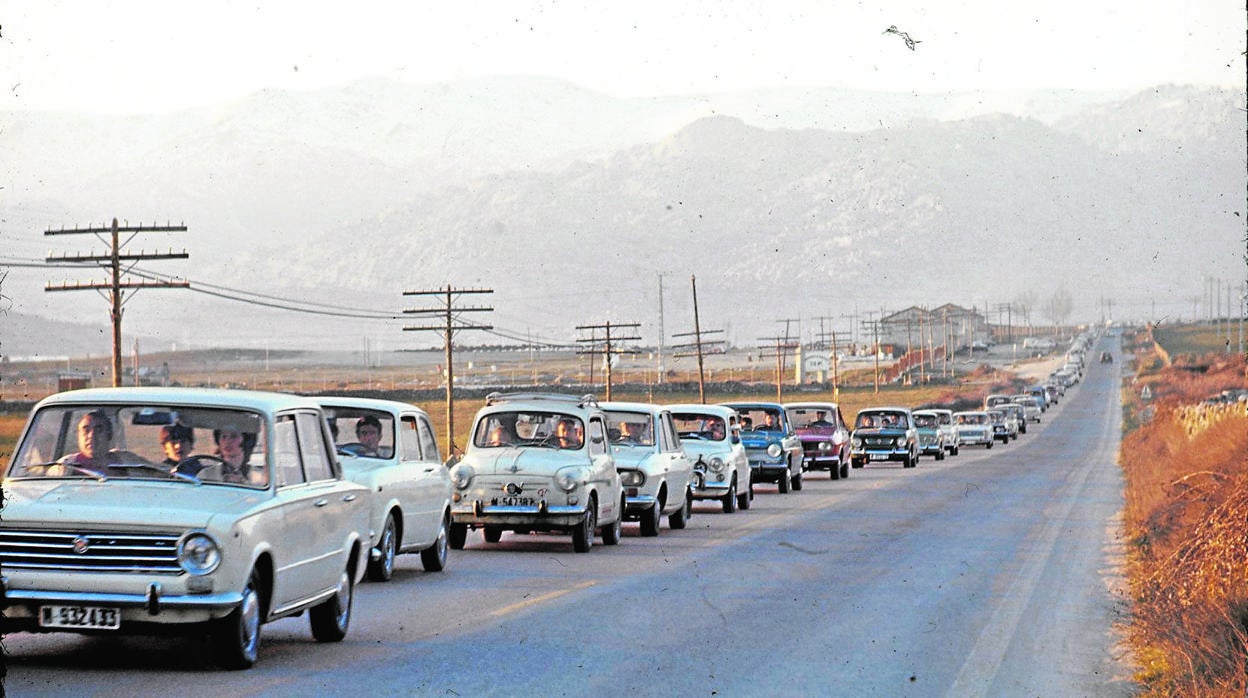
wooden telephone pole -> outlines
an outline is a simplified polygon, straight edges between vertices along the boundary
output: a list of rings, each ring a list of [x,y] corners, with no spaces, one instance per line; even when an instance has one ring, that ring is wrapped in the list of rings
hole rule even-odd
[[[674,347],[676,357],[697,356],[699,399],[702,404],[706,403],[704,383],[704,351],[716,346],[722,353],[723,340],[704,341],[702,336],[711,334],[722,333],[724,330],[701,330],[696,287],[696,277],[691,275],[694,317],[694,332],[675,334],[672,338],[694,337],[696,341],[691,345],[687,344]],[[694,349],[695,353],[690,353],[688,349]]]
[[[112,329],[112,364],[113,386],[122,386],[122,358],[121,325],[125,290],[145,288],[189,288],[189,281],[131,280],[129,276],[137,263],[145,261],[189,258],[188,252],[125,252],[122,248],[130,243],[139,233],[154,232],[184,232],[188,229],[183,225],[121,226],[115,217],[109,227],[45,230],[44,236],[92,234],[109,246],[108,254],[68,254],[46,257],[47,262],[94,264],[109,271],[109,278],[106,282],[77,282],[70,284],[63,282],[58,286],[48,283],[45,292],[84,290],[97,290],[109,300]],[[121,233],[127,233],[128,237],[122,242]]]
[[[613,324],[609,321],[601,325],[584,325],[575,327],[579,331],[589,330],[591,334],[590,338],[581,338],[576,341],[584,347],[578,347],[577,354],[588,354],[593,355],[602,354],[605,358],[605,396],[607,401],[612,400],[612,371],[611,358],[613,354],[636,353],[635,349],[623,349],[617,346],[613,346],[613,342],[641,340],[639,336],[612,336],[612,330],[630,329],[635,330],[640,327],[640,323]],[[600,342],[597,337],[597,330],[604,330],[604,339]]]
[[[418,326],[404,326],[402,331],[429,331],[438,332],[443,335],[446,370],[446,438],[447,458],[454,458],[454,403],[453,384],[454,380],[453,357],[453,340],[456,332],[464,330],[491,330],[494,326],[473,324],[464,321],[460,318],[461,314],[475,312],[493,312],[493,307],[456,307],[455,302],[460,296],[472,294],[493,294],[493,289],[455,289],[449,283],[445,289],[431,290],[403,291],[403,296],[441,297],[442,303],[441,307],[406,309],[402,313],[426,317],[441,316],[444,320],[443,324],[430,324]]]

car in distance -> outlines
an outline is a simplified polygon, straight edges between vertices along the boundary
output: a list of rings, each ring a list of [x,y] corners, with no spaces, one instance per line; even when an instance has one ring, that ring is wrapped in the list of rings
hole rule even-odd
[[[992,427],[994,439],[999,440],[1004,444],[1008,444],[1010,440],[1018,437],[1017,425],[1013,420],[1004,410],[995,408],[984,411],[989,417],[989,422]]]
[[[999,405],[994,409],[999,409],[1006,412],[1008,418],[1012,418],[1015,425],[1016,430],[1015,439],[1018,434],[1026,433],[1027,425],[1025,410],[1022,405],[1012,402]]]
[[[905,468],[916,467],[919,457],[918,437],[911,410],[903,407],[873,407],[859,411],[855,420],[855,427],[851,437],[851,463],[853,467],[863,467],[868,461],[901,461]]]
[[[1026,420],[1039,423],[1041,420],[1041,414],[1043,410],[1040,403],[1033,395],[1027,394],[1020,394],[1012,396],[1013,402],[1022,406],[1024,410]]]
[[[933,455],[937,461],[944,460],[947,451],[945,439],[945,433],[941,431],[939,418],[934,412],[922,410],[913,411],[914,422],[918,436],[920,455]]]
[[[349,627],[355,585],[364,572],[368,547],[368,491],[343,477],[324,416],[317,402],[295,396],[264,392],[169,388],[114,388],[67,391],[35,404],[3,479],[7,502],[0,524],[0,561],[4,574],[4,631],[207,635],[214,659],[225,668],[246,669],[256,662],[262,624],[307,612],[316,641],[342,641]]]
[[[669,528],[684,529],[692,512],[692,491],[693,465],[683,448],[669,410],[652,404],[623,402],[604,402],[600,405],[606,415],[608,436],[624,494],[625,520],[639,520],[641,536],[658,536],[662,516],[667,516]]]
[[[987,413],[983,411],[963,411],[954,413],[954,420],[957,427],[960,446],[977,445],[984,445],[987,449],[991,449],[995,442],[995,434]]]
[[[945,408],[924,408],[924,411],[934,413],[938,419],[938,428],[944,436],[947,454],[951,455],[958,455],[959,451],[959,445],[956,426],[953,420],[953,411]]]
[[[738,411],[742,425],[741,436],[750,463],[752,482],[775,482],[781,494],[802,490],[802,444],[793,429],[782,404],[770,402],[737,402],[723,404]]]
[[[370,511],[370,555],[367,577],[375,581],[387,581],[392,577],[397,554],[420,553],[423,569],[432,572],[442,571],[447,563],[452,485],[448,469],[442,461],[429,417],[423,410],[403,402],[349,397],[320,396],[315,398],[325,412],[346,477],[368,488]]]
[[[1100,363],[1113,363],[1113,354],[1109,351],[1102,351],[1100,355]]]
[[[739,417],[734,409],[718,405],[692,404],[668,405],[676,429],[686,453],[694,460],[693,499],[714,499],[720,501],[725,513],[734,513],[737,508],[749,510],[753,496],[750,464],[740,437]]]
[[[785,410],[803,446],[803,471],[828,470],[832,480],[847,478],[850,470],[849,447],[849,431],[838,404],[829,402],[785,403]]]
[[[571,533],[574,551],[584,553],[591,549],[595,535],[601,535],[606,546],[619,544],[625,499],[607,435],[606,417],[592,394],[580,397],[550,393],[492,393],[476,415],[466,453],[450,470],[453,484],[450,547],[463,549],[469,529],[481,529],[486,543],[498,543],[504,531],[523,533],[550,531]]]

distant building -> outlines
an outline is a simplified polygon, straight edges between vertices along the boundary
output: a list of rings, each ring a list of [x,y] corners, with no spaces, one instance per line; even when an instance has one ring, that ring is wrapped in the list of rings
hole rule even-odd
[[[58,392],[88,388],[92,387],[92,372],[81,370],[66,370],[58,372],[57,377],[57,388]]]
[[[891,347],[893,356],[902,356],[909,349],[918,350],[921,346],[944,347],[947,343],[951,355],[975,343],[975,347],[989,344],[990,334],[987,318],[974,309],[969,309],[953,304],[946,304],[933,309],[927,309],[914,306],[881,318],[879,322],[879,342],[886,350]]]

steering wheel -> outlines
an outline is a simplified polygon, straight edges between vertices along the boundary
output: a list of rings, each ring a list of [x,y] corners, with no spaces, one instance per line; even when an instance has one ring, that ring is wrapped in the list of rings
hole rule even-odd
[[[336,449],[339,454],[346,455],[357,456],[364,452],[366,448],[361,442],[351,442],[337,445]]]
[[[175,472],[198,477],[203,480],[202,474],[204,471],[213,468],[218,468],[222,474],[224,471],[225,461],[221,458],[217,456],[209,454],[200,454],[191,456],[181,461],[175,468]]]

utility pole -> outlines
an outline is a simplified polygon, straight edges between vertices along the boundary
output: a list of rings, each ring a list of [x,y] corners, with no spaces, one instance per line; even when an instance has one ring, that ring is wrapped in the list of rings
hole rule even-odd
[[[112,360],[113,386],[122,386],[122,364],[121,324],[125,290],[145,288],[189,288],[189,282],[151,279],[135,272],[136,263],[153,260],[186,259],[190,256],[185,252],[125,252],[121,249],[130,243],[139,233],[154,232],[184,232],[188,229],[184,225],[120,226],[115,217],[109,227],[92,227],[72,229],[45,230],[44,236],[89,234],[95,236],[110,247],[108,254],[65,254],[59,257],[49,255],[45,260],[50,263],[59,262],[94,264],[109,271],[108,282],[95,282],[54,285],[47,283],[45,292],[80,290],[96,290],[109,300],[112,329]],[[132,273],[148,280],[136,281],[129,278]],[[122,242],[120,233],[127,233],[128,237]]]
[[[473,324],[463,320],[460,316],[466,313],[479,312],[493,312],[493,307],[456,307],[455,303],[463,295],[493,294],[493,289],[455,289],[449,283],[445,289],[404,291],[402,296],[419,296],[432,298],[441,297],[442,307],[433,307],[404,309],[403,313],[430,318],[431,322],[425,325],[402,327],[403,331],[429,331],[438,332],[443,335],[446,370],[446,440],[447,458],[454,457],[455,442],[454,415],[454,397],[453,340],[456,332],[464,330],[491,330],[494,326]],[[441,316],[444,321],[442,325],[432,324],[432,318],[436,316]]]
[[[672,347],[676,352],[674,356],[679,357],[696,355],[698,370],[699,397],[700,403],[705,404],[706,400],[704,384],[704,350],[712,346],[718,346],[722,352],[723,339],[704,342],[703,335],[722,333],[724,330],[701,330],[696,287],[696,276],[691,276],[694,317],[694,331],[690,333],[675,334],[672,338],[693,336],[695,340],[692,346],[695,350],[694,355],[680,350],[688,349],[691,345],[679,345]]]
[[[664,319],[663,292],[663,273],[658,273],[658,306],[659,338],[657,350],[657,378],[656,383],[661,384],[665,383],[664,346],[664,338],[665,334]]]
[[[863,325],[871,332],[873,339],[874,371],[874,392],[878,394],[879,390],[879,356],[880,352],[879,337],[879,331],[880,319],[871,319],[870,316],[876,314],[873,312],[868,312],[864,314],[869,318],[862,321]]]
[[[783,381],[784,359],[787,352],[797,348],[798,344],[791,342],[788,336],[786,324],[786,334],[782,337],[759,338],[759,342],[773,342],[772,348],[773,354],[768,354],[760,351],[760,358],[769,358],[774,357],[776,361],[775,369],[776,375],[776,402],[782,401],[782,387]],[[767,349],[768,345],[759,345],[760,350]]]
[[[628,329],[635,330],[640,327],[640,323],[613,324],[608,321],[601,325],[584,325],[575,327],[580,331],[588,330],[592,335],[588,338],[577,339],[578,343],[588,345],[583,349],[578,348],[577,353],[593,355],[602,354],[605,358],[605,393],[607,402],[612,399],[612,373],[611,358],[613,354],[630,353],[636,353],[636,349],[622,349],[617,346],[613,348],[613,342],[641,340],[639,336],[634,335],[622,337],[618,336],[612,337],[612,329]],[[604,331],[604,340],[600,349],[596,333],[599,329]],[[591,368],[593,362],[591,357]]]
[[[836,329],[825,329],[824,321],[827,321],[830,328],[834,318],[830,316],[822,316],[818,318],[820,325],[820,329],[812,348],[819,350],[830,350],[830,364],[832,371],[831,380],[834,400],[839,400],[839,349]]]

